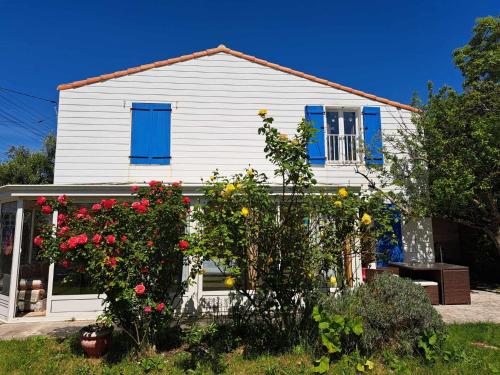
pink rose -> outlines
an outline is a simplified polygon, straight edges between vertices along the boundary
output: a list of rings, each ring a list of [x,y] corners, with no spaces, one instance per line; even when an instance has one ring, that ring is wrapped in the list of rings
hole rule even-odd
[[[116,239],[114,235],[108,235],[107,237],[106,235],[106,240],[107,244],[112,245],[116,242]]]
[[[70,228],[68,226],[64,226],[62,227],[61,227],[59,231],[58,231],[56,235],[59,237],[61,237],[65,235],[69,230]]]
[[[100,211],[102,208],[101,204],[97,203],[92,205],[92,210],[95,212]]]
[[[117,203],[116,199],[107,199],[109,200],[103,199],[101,202],[105,209],[110,209]]]
[[[138,284],[134,289],[136,294],[139,295],[143,295],[145,293],[146,289],[144,285],[142,284]]]
[[[145,306],[144,308],[144,312],[147,313],[151,313],[152,311],[152,310],[151,306]]]
[[[131,187],[131,191],[134,192],[138,191],[139,187],[134,185],[134,186]]]
[[[115,257],[111,257],[106,260],[106,265],[113,267],[115,267],[117,264],[117,258]]]
[[[42,205],[41,211],[42,213],[47,215],[52,213],[53,212],[52,207],[48,205],[44,205],[43,207]]]
[[[78,242],[78,244],[83,245],[87,243],[88,241],[88,236],[85,234],[81,234],[76,237]]]
[[[125,242],[127,240],[127,236],[126,235],[122,235],[121,238],[121,242]]]
[[[98,244],[102,241],[103,236],[100,234],[95,234],[92,239],[92,242],[97,245]]]
[[[43,197],[39,197],[36,202],[37,205],[41,206],[45,204],[47,200],[46,198],[42,196]]]
[[[181,184],[181,182],[174,182],[173,181],[172,186],[176,188],[180,186]]]
[[[67,204],[67,199],[66,195],[62,194],[64,195],[59,196],[57,199],[57,200],[60,204],[65,205]]]
[[[165,309],[165,305],[164,303],[160,303],[156,306],[156,310],[160,312],[164,310]]]
[[[149,247],[153,247],[154,245],[153,241],[147,241],[147,246]]]
[[[69,248],[72,249],[76,248],[78,246],[79,242],[78,237],[71,237],[68,241]]]
[[[141,200],[141,204],[147,207],[149,206],[150,202],[149,200],[142,198]]]
[[[66,252],[68,249],[68,244],[66,242],[62,242],[59,246],[59,247],[62,252]]]
[[[152,187],[156,186],[157,185],[161,184],[161,181],[157,181],[153,180],[149,182],[149,186]]]

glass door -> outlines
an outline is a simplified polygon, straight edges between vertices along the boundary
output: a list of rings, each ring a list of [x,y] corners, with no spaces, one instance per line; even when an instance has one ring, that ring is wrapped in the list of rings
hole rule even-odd
[[[33,240],[41,225],[48,223],[51,219],[51,215],[42,215],[40,211],[34,207],[33,202],[25,202],[25,208],[23,211],[23,221],[21,247],[20,251],[16,301],[15,317],[28,317],[45,316],[46,312],[49,263],[39,261],[37,255],[38,247],[33,245]]]
[[[7,202],[0,205],[0,319],[7,320],[9,313],[9,300],[11,280],[11,273],[13,258],[16,221],[17,202]]]

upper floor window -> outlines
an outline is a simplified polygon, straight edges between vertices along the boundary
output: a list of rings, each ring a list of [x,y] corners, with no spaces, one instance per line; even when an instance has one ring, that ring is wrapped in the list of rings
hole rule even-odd
[[[359,112],[354,110],[339,110],[334,109],[326,111],[326,140],[327,160],[331,162],[356,162],[360,160],[359,149],[359,133],[358,122]]]
[[[131,108],[132,112],[131,147],[131,151],[130,160],[131,164],[158,164],[163,165],[170,164],[171,158],[170,151],[171,113],[171,104],[141,103],[133,103]]]

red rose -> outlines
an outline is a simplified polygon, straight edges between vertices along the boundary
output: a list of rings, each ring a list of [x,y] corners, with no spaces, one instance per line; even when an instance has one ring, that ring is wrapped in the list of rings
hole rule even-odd
[[[149,200],[142,198],[141,200],[141,204],[147,207],[149,206],[150,202]]]
[[[47,200],[46,198],[42,196],[43,197],[39,197],[36,202],[37,205],[41,206],[45,204]]]
[[[121,242],[125,242],[127,240],[127,236],[126,235],[122,235],[121,238]]]
[[[147,313],[151,313],[152,309],[151,306],[145,306],[144,308],[144,312]]]
[[[141,213],[145,213],[147,210],[147,206],[144,205],[139,202],[133,202],[131,206],[136,212]]]
[[[68,241],[69,248],[73,249],[77,247],[79,243],[79,241],[78,237],[71,237]]]
[[[182,200],[184,204],[189,204],[191,201],[189,197],[183,197],[183,200]]]
[[[111,257],[106,260],[106,265],[113,267],[115,267],[117,264],[117,258],[113,257]]]
[[[92,239],[92,242],[97,245],[98,244],[102,241],[103,236],[100,234],[95,234]]]
[[[59,247],[62,252],[66,252],[68,249],[68,244],[66,242],[62,242],[59,246]]]
[[[108,235],[107,237],[106,235],[106,240],[107,244],[111,245],[115,243],[116,241],[116,239],[114,235]]]
[[[157,189],[160,191],[164,191],[164,186],[163,188],[162,186]]]
[[[34,239],[34,244],[37,246],[41,246],[41,245],[43,241],[41,237],[40,236],[36,236]]]
[[[129,203],[127,202],[123,202],[122,205],[124,207],[129,207]]]
[[[52,213],[53,212],[52,207],[48,205],[44,205],[43,207],[42,205],[41,211],[42,213],[47,215]]]
[[[156,186],[157,185],[161,184],[161,181],[157,181],[153,180],[149,182],[149,186],[152,187]]]
[[[172,186],[177,188],[178,187],[181,185],[181,182],[174,182],[173,181]]]
[[[67,217],[67,216],[61,213],[59,214],[58,215],[57,221],[59,227],[60,226],[66,221]]]
[[[66,195],[62,194],[64,195],[59,196],[57,199],[57,200],[60,204],[65,205],[67,204],[67,199]]]
[[[92,210],[95,212],[100,211],[102,207],[101,204],[97,203],[93,205],[92,206]]]
[[[135,293],[138,295],[143,295],[145,293],[146,289],[144,285],[143,284],[139,284],[133,289],[135,289]]]
[[[147,241],[147,246],[149,247],[153,247],[154,245],[153,241]]]
[[[78,244],[83,245],[87,243],[88,241],[88,236],[85,234],[81,234],[76,237],[78,242]]]
[[[88,209],[85,207],[83,207],[79,209],[78,212],[79,214],[84,215],[88,215]]]
[[[189,242],[185,240],[181,240],[178,244],[180,249],[183,250],[185,250],[189,248]]]
[[[70,261],[66,260],[63,260],[62,265],[63,267],[67,269],[68,268],[69,268],[71,264]]]
[[[59,231],[57,232],[57,236],[60,237],[61,237],[66,233],[68,232],[70,228],[66,226],[62,226],[64,227],[61,227]]]
[[[160,312],[164,310],[165,309],[165,305],[164,303],[160,303],[156,306],[156,310]]]
[[[139,187],[134,185],[134,186],[131,187],[131,191],[134,192],[138,191]]]
[[[101,202],[105,209],[110,209],[117,203],[116,199],[107,199],[109,200],[103,199]]]

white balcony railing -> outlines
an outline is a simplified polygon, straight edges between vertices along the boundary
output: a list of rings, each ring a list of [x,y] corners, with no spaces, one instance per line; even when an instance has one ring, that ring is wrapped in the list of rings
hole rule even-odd
[[[357,162],[361,159],[359,143],[360,139],[358,135],[354,134],[347,134],[343,135],[333,134],[329,134],[327,137],[327,159],[329,162],[340,163],[353,163]]]

